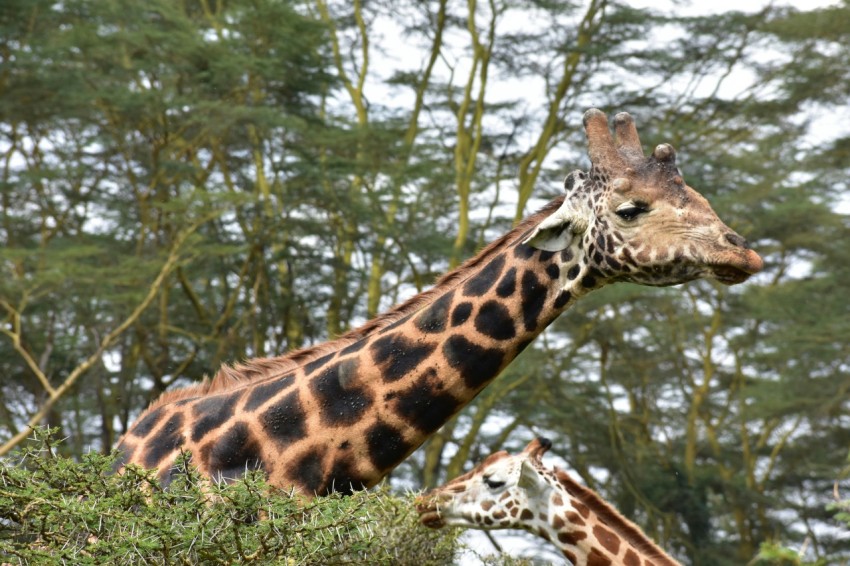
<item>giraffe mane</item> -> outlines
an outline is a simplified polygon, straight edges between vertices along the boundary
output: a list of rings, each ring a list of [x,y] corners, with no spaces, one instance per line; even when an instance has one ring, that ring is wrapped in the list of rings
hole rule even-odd
[[[604,500],[597,493],[575,481],[567,472],[555,466],[554,471],[557,479],[568,492],[576,497],[596,514],[606,525],[617,525],[617,532],[643,553],[659,560],[662,564],[674,566],[675,564],[664,550],[654,542],[634,523],[624,516],[612,506]]]
[[[356,328],[346,332],[335,339],[289,352],[273,358],[255,358],[233,365],[223,364],[213,378],[205,377],[198,383],[163,393],[148,406],[138,418],[158,407],[175,401],[223,392],[255,382],[274,378],[323,356],[339,350],[384,328],[419,309],[440,294],[455,286],[468,277],[470,273],[492,254],[507,247],[560,206],[564,199],[561,195],[521,222],[509,232],[492,242],[457,268],[443,275],[433,287],[400,303]]]

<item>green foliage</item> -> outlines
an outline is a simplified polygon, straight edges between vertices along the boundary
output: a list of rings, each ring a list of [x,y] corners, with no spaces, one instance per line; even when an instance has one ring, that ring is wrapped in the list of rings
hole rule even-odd
[[[6,460],[0,467],[0,560],[5,564],[210,564],[269,563],[289,565],[360,564],[449,564],[458,547],[456,530],[435,531],[419,525],[411,496],[394,496],[385,488],[346,497],[335,495],[310,500],[268,487],[261,474],[253,473],[231,484],[210,484],[199,476],[184,458],[177,464],[183,472],[164,490],[150,473],[131,466],[119,475],[111,474],[114,458],[89,452],[78,462],[55,455],[57,444],[49,433],[36,430],[36,442]]]

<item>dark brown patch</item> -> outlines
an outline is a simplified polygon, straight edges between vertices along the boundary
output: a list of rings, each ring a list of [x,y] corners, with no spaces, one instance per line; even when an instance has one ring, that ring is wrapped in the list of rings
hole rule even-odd
[[[593,534],[604,548],[605,548],[614,555],[618,554],[620,545],[620,539],[612,532],[599,525],[593,527]]]
[[[493,285],[501,273],[505,265],[505,256],[501,254],[493,258],[493,259],[477,273],[470,278],[463,286],[463,294],[466,296],[472,296],[479,297],[484,295]]]
[[[449,311],[454,293],[451,291],[439,298],[426,308],[422,314],[417,317],[414,324],[421,331],[425,333],[439,333],[444,331],[449,317]]]
[[[399,333],[381,337],[370,346],[371,353],[376,364],[381,365],[382,377],[385,382],[394,382],[409,374],[426,358],[434,351],[436,344],[424,343],[411,340]]]
[[[245,411],[253,411],[260,407],[264,402],[270,399],[290,386],[294,383],[294,374],[289,374],[285,376],[253,385],[250,386],[248,397],[243,407]]]
[[[639,556],[631,549],[627,549],[623,561],[624,566],[640,566],[641,562]]]
[[[539,318],[546,298],[547,290],[536,275],[532,271],[528,270],[523,273],[521,284],[521,294],[522,298],[521,302],[524,325],[527,331],[534,331],[537,327]]]
[[[247,470],[262,469],[262,463],[260,446],[256,439],[251,437],[247,424],[243,422],[239,422],[214,441],[209,450],[206,454],[210,476],[220,480],[231,481],[243,475]]]
[[[291,444],[303,438],[306,434],[306,414],[299,398],[299,393],[296,389],[280,400],[273,403],[267,410],[260,414],[258,419],[264,430],[275,443],[278,450],[283,450]]]
[[[588,553],[587,566],[609,566],[613,563],[610,559],[594,548]]]
[[[183,413],[174,413],[150,440],[146,444],[147,450],[143,459],[143,465],[147,468],[156,468],[163,459],[185,443],[185,438],[181,433],[183,422]]]
[[[403,437],[399,430],[383,422],[378,422],[370,427],[366,432],[366,438],[369,456],[375,468],[382,471],[392,468],[404,459],[412,447]]]
[[[475,328],[482,334],[497,340],[508,340],[514,338],[516,334],[513,320],[507,308],[502,304],[497,301],[491,300],[486,302],[480,307],[475,319]]]
[[[516,267],[511,267],[501,279],[496,288],[496,292],[499,297],[506,298],[512,295],[516,289],[516,275],[517,271]]]
[[[463,302],[456,306],[453,311],[451,317],[451,325],[454,327],[461,325],[467,321],[472,311],[473,305],[469,302]]]
[[[312,379],[310,383],[310,389],[317,399],[321,413],[322,422],[330,427],[349,426],[360,420],[363,414],[373,404],[373,396],[367,387],[356,385],[357,360],[349,359],[328,367],[321,373]]]
[[[235,404],[242,392],[240,391],[236,394],[224,394],[216,395],[198,400],[191,408],[195,416],[191,437],[192,442],[197,443],[201,441],[208,433],[222,425],[233,417]]]
[[[149,412],[144,418],[137,422],[137,424],[131,428],[131,434],[140,438],[144,438],[153,430],[160,420],[165,415],[165,411],[164,407],[160,407]]]
[[[476,389],[493,379],[500,369],[505,355],[502,350],[483,347],[473,343],[461,335],[453,335],[446,340],[443,346],[443,354],[451,367],[458,370],[467,387]]]
[[[428,376],[431,372],[427,372],[421,376],[408,388],[398,393],[392,410],[406,421],[419,430],[429,434],[435,431],[447,421],[460,407],[461,403],[450,394],[436,391],[437,383],[431,383]]]

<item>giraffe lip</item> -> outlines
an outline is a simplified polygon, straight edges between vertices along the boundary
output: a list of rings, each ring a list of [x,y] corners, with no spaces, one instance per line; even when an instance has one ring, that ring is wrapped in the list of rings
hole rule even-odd
[[[752,275],[749,272],[730,265],[723,265],[719,266],[714,266],[711,268],[714,278],[721,283],[728,285],[732,285],[741,283],[747,280]]]
[[[445,522],[438,510],[420,510],[420,521],[424,526],[436,529],[445,526]]]

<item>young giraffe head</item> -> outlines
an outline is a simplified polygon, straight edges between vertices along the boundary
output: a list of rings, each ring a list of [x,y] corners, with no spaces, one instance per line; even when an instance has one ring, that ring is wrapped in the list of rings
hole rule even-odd
[[[606,116],[600,110],[592,109],[585,113],[584,120],[592,166],[589,172],[573,171],[565,180],[566,196],[560,208],[530,232],[525,241],[533,247],[551,251],[565,250],[574,239],[580,238],[579,244],[585,251],[582,287],[591,288],[617,281],[628,281],[645,285],[662,286],[677,284],[709,276],[725,284],[740,283],[763,268],[763,261],[748,245],[745,239],[726,226],[718,217],[705,198],[686,184],[676,164],[675,151],[669,144],[659,144],[648,158],[644,156],[633,120],[628,113],[616,114],[614,121],[615,138],[611,136]]]
[[[522,453],[513,456],[504,451],[494,453],[469,472],[421,496],[416,503],[422,524],[432,528],[453,526],[487,530],[516,528],[526,530],[554,543],[573,564],[580,566],[624,565],[628,566],[673,565],[679,564],[653,542],[635,525],[602,500],[598,494],[574,481],[562,470],[545,468],[540,458],[551,446],[550,440],[539,438],[530,443]]]

